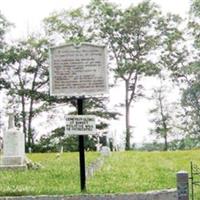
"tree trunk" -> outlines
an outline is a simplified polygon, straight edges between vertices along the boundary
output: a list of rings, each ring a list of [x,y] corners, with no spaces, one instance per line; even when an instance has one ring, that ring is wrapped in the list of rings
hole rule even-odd
[[[27,133],[26,122],[26,118],[25,103],[25,98],[23,94],[21,98],[22,108],[22,116],[23,130],[25,141],[25,145],[27,141]]]
[[[163,124],[164,134],[163,138],[164,136],[164,151],[167,151],[168,149],[168,140],[167,142],[168,137],[167,139],[168,134],[167,125],[164,119],[165,119],[163,116]]]
[[[166,117],[164,113],[163,107],[163,103],[161,93],[159,93],[159,100],[160,108],[160,112],[162,119],[162,127],[164,131],[164,136],[163,134],[164,140],[164,146],[163,150],[166,151],[168,150],[168,144],[167,137],[168,133],[166,121]]]
[[[125,81],[125,116],[126,132],[126,137],[125,146],[125,150],[130,150],[130,123],[129,118],[130,108],[128,99],[129,91],[129,81]]]
[[[30,103],[29,112],[28,127],[28,148],[32,148],[34,143],[34,140],[32,130],[32,125],[33,113],[34,115],[33,110],[34,98],[31,94],[30,97]],[[34,75],[31,89],[31,93],[33,94],[35,89],[36,81],[36,77],[37,77],[40,64],[41,63],[37,63],[37,67],[35,72]]]
[[[28,148],[31,148],[33,143],[33,136],[31,127],[32,127],[33,112],[33,100],[31,97],[30,104],[29,116],[28,121]]]
[[[164,138],[164,151],[167,151],[168,149],[168,144],[167,137],[167,133],[165,133]]]

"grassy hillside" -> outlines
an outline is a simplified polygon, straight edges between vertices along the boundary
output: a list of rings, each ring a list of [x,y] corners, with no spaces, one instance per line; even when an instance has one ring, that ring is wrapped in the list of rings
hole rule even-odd
[[[105,193],[142,192],[152,190],[171,188],[176,188],[176,172],[183,170],[190,172],[190,161],[193,161],[200,166],[200,151],[177,151],[175,152],[119,152],[113,153],[111,157],[107,161],[102,170],[96,173],[95,177],[89,180],[88,185],[89,192],[96,193]]]
[[[115,152],[107,159],[102,169],[96,173],[94,177],[90,178],[87,182],[87,187],[88,193],[114,193],[137,192],[167,188],[172,188],[176,187],[176,171],[183,170],[189,171],[190,167],[190,161],[193,161],[200,166],[200,150],[195,151],[160,152]],[[15,171],[0,171],[0,196],[8,195],[53,194],[76,194],[80,193],[79,174],[79,160],[78,153],[64,153],[60,158],[56,158],[56,154],[34,154],[28,155],[30,159],[40,163],[45,167],[39,170]],[[86,162],[87,164],[98,157],[98,153],[86,152]]]

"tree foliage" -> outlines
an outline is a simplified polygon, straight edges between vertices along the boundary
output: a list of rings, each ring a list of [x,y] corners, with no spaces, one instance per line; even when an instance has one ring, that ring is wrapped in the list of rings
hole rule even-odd
[[[48,41],[42,38],[40,39],[31,37],[26,40],[20,41],[15,44],[10,45],[6,50],[4,57],[4,71],[3,76],[8,82],[10,86],[8,90],[8,96],[12,97],[11,101],[15,104],[20,105],[18,119],[22,123],[23,131],[24,132],[28,147],[31,147],[34,142],[34,136],[32,126],[32,121],[35,116],[45,108],[45,102],[42,103],[41,100],[48,92],[48,84],[49,80],[48,71],[48,65],[47,61],[48,55]]]
[[[44,21],[44,26],[46,34],[45,38],[37,37],[30,37],[21,41],[17,41],[10,45],[5,42],[5,35],[11,25],[1,13],[0,16],[0,89],[6,89],[8,95],[13,103],[19,106],[16,122],[21,125],[25,134],[28,147],[33,146],[35,139],[32,120],[42,111],[48,111],[52,106],[56,106],[62,103],[69,105],[76,109],[70,114],[77,114],[77,98],[59,97],[49,95],[48,51],[49,45],[56,45],[59,43],[74,43],[79,44],[83,42],[91,42],[108,45],[110,62],[109,64],[111,75],[117,81],[124,84],[125,97],[124,95],[126,135],[125,145],[127,150],[131,147],[130,141],[132,133],[130,121],[130,109],[139,98],[144,96],[144,82],[147,77],[153,76],[157,78],[160,71],[170,73],[174,84],[178,84],[182,93],[181,103],[183,108],[182,117],[184,122],[182,129],[190,135],[199,138],[200,134],[200,41],[200,0],[193,0],[192,2],[188,25],[187,29],[183,29],[182,19],[177,15],[168,14],[164,16],[157,5],[147,0],[133,6],[123,9],[117,5],[104,0],[92,0],[86,9],[80,8],[51,13]],[[158,116],[153,121],[156,125],[154,132],[165,139],[165,151],[168,147],[167,138],[172,128],[169,121],[171,120],[170,112],[166,111],[163,93],[165,89],[161,88],[156,90],[154,98],[157,100],[157,106],[151,111]],[[99,120],[98,128],[107,129],[110,119],[117,119],[118,113],[107,108],[107,98],[103,97],[94,97],[84,99],[84,113],[97,115]],[[63,128],[58,128],[50,135],[41,137],[40,142],[41,146],[45,146],[46,152],[48,148],[54,149],[60,144],[61,140],[55,142],[57,138],[63,137]],[[72,144],[70,149],[74,151],[77,144],[77,139],[73,137],[69,137],[66,141],[62,139],[63,142]],[[193,138],[187,137],[188,141],[193,141]],[[54,145],[49,148],[48,143]]]
[[[76,9],[68,10],[64,10],[60,12],[55,12],[53,13],[48,17],[44,19],[44,27],[48,37],[53,43],[57,43],[58,41],[68,43],[76,43],[87,42],[91,42],[92,38],[91,34],[89,34],[90,32],[90,28],[87,24],[87,20],[88,20],[84,13],[82,8],[78,8]]]
[[[200,135],[200,91],[200,61],[199,63],[200,57],[200,42],[199,38],[200,34],[200,25],[199,21],[200,17],[199,9],[200,5],[200,0],[194,0],[191,6],[190,16],[189,19],[187,33],[187,38],[189,38],[191,42],[188,48],[190,52],[185,56],[186,61],[178,68],[172,68],[173,76],[176,77],[182,92],[182,97],[181,102],[184,112],[182,116],[184,122],[183,127],[184,131],[189,135],[194,138],[198,139]]]
[[[4,88],[8,88],[9,86],[8,82],[1,76],[3,75],[1,75],[4,69],[4,67],[3,67],[5,63],[4,57],[5,55],[5,49],[7,45],[5,41],[5,35],[8,31],[11,26],[11,22],[10,24],[4,16],[3,16],[1,12],[0,13],[0,90]]]
[[[65,135],[64,132],[65,132],[64,127],[61,127],[54,130],[53,130],[52,134],[48,135],[43,135],[36,143],[33,150],[36,152],[60,152],[61,150],[61,148],[64,152],[71,151],[69,152],[74,152],[79,150],[79,145],[78,136],[76,135]],[[86,135],[88,136],[85,136],[84,148],[87,150],[96,150],[96,146],[95,146],[97,138],[94,136],[95,137],[90,136]]]
[[[151,134],[155,135],[158,139],[162,138],[164,142],[163,149],[165,151],[167,151],[169,147],[169,138],[173,138],[173,133],[175,130],[174,116],[176,111],[175,106],[172,106],[172,102],[169,102],[169,100],[167,97],[167,93],[169,93],[169,85],[169,81],[164,80],[163,74],[162,76],[161,73],[159,77],[160,81],[159,86],[153,89],[153,94],[151,98],[151,99],[154,103],[154,107],[150,109],[150,113],[152,117],[151,120],[153,127],[151,130]]]
[[[169,15],[166,17],[161,15],[159,8],[154,4],[149,1],[144,1],[135,6],[132,6],[124,10],[121,9],[117,6],[108,2],[99,0],[93,0],[90,6],[90,13],[93,17],[94,23],[99,32],[100,37],[104,39],[109,45],[112,56],[116,63],[116,65],[113,69],[114,75],[116,79],[119,79],[124,82],[125,88],[125,92],[126,134],[126,149],[130,149],[130,141],[131,135],[129,114],[131,105],[133,105],[134,101],[143,94],[143,81],[145,76],[150,76],[155,75],[163,68],[168,67],[169,63],[174,66],[182,60],[179,52],[174,52],[174,49],[178,43],[177,41],[181,36],[181,32],[175,27],[180,21],[179,16]]]
[[[64,10],[60,12],[54,12],[48,17],[44,19],[44,25],[48,38],[53,41],[54,46],[58,41],[68,43],[73,43],[78,44],[82,42],[91,42],[95,41],[95,35],[92,26],[90,17],[85,14],[83,8],[79,8],[71,10]],[[84,114],[88,114],[95,115],[101,120],[98,126],[102,126],[102,123],[105,129],[108,125],[108,119],[117,119],[119,113],[111,110],[108,110],[107,106],[108,98],[106,97],[92,97],[84,99]],[[70,99],[70,105],[77,108],[77,104],[76,99]],[[77,114],[77,111],[75,111],[70,114]],[[104,121],[107,120],[107,122]]]

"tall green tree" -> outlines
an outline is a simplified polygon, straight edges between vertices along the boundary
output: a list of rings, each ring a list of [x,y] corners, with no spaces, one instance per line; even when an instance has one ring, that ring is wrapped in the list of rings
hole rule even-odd
[[[181,114],[180,113],[182,109],[180,105],[182,104],[177,102],[181,99],[177,98],[176,106],[166,102],[166,98],[165,96],[167,88],[167,85],[171,87],[171,91],[168,93],[173,93],[177,96],[177,90],[180,89],[181,82],[179,82],[180,74],[183,74],[182,70],[187,62],[189,54],[186,44],[186,39],[184,33],[186,31],[184,26],[182,22],[183,22],[182,18],[178,15],[170,14],[172,13],[168,13],[159,19],[158,27],[158,31],[160,31],[160,42],[161,44],[159,50],[158,65],[161,70],[159,77],[163,83],[167,82],[166,86],[162,86],[155,91],[155,99],[157,102],[157,110],[156,108],[152,110],[154,114],[159,114],[161,116],[152,120],[160,126],[153,130],[159,135],[163,137],[165,141],[164,150],[167,150],[168,146],[167,141],[168,134],[172,139],[173,133],[178,133],[180,138],[184,136],[181,125],[182,119],[180,118]],[[176,117],[172,116],[176,113]],[[176,123],[171,123],[174,121]]]
[[[192,60],[187,67],[187,75],[186,79],[187,83],[187,88],[183,91],[182,102],[187,111],[187,113],[190,118],[191,123],[193,132],[192,132],[195,136],[195,137],[199,139],[200,137],[200,1],[198,0],[193,0],[192,3],[190,13],[190,20],[188,25],[190,30],[190,33],[193,38],[193,43],[194,53],[192,57]]]
[[[116,67],[113,70],[115,78],[124,82],[125,94],[125,113],[126,135],[125,149],[130,149],[130,140],[131,136],[130,123],[130,109],[137,97],[142,95],[142,81],[145,76],[150,76],[157,73],[159,69],[152,60],[150,56],[158,46],[159,42],[159,37],[157,29],[158,21],[160,14],[159,9],[152,3],[145,1],[136,6],[132,6],[124,10],[119,9],[117,6],[105,1],[97,0],[93,0],[90,6],[90,13],[93,17],[96,27],[99,31],[100,36],[108,43],[114,59],[116,63]]]
[[[199,38],[200,34],[200,22],[199,24],[200,14],[199,10],[200,6],[200,0],[194,0],[191,6],[190,14],[188,24],[187,30],[185,31],[187,34],[185,38],[190,42],[186,48],[181,48],[185,53],[182,57],[182,61],[180,64],[170,68],[173,77],[178,83],[182,93],[182,97],[181,102],[183,110],[181,117],[182,122],[182,129],[190,136],[199,139],[200,133],[200,92],[199,94],[200,88],[200,58],[199,54],[200,50],[200,42]],[[179,49],[183,45],[176,45]]]
[[[23,131],[25,135],[26,143],[26,147],[32,147],[34,140],[34,133],[32,127],[32,123],[33,119],[39,112],[45,108],[45,102],[41,103],[41,98],[48,94],[48,84],[49,80],[48,73],[48,64],[47,60],[48,56],[48,40],[41,38],[40,39],[33,37],[31,37],[26,40],[21,41],[17,42],[8,47],[6,51],[6,56],[4,56],[5,63],[4,66],[4,76],[8,82],[10,87],[7,94],[13,98],[13,103],[20,104],[20,112],[19,119],[22,123]]]
[[[169,101],[169,94],[171,90],[172,92],[172,87],[170,88],[171,82],[170,84],[170,79],[166,79],[166,75],[164,76],[160,72],[158,86],[156,86],[153,90],[153,96],[152,94],[151,99],[154,103],[154,107],[150,109],[151,121],[153,125],[153,128],[151,128],[151,134],[156,136],[156,138],[161,139],[163,139],[164,143],[163,148],[164,151],[167,151],[169,146],[169,138],[173,139],[172,138],[174,134],[172,132],[176,132],[175,127],[175,122],[176,124],[175,120],[176,112],[176,107],[174,103]]]
[[[194,137],[198,139],[200,138],[200,83],[199,78],[200,80],[200,75],[195,74],[196,78],[192,80],[195,82],[190,83],[188,87],[183,91],[182,96],[181,102],[184,110],[185,112],[185,117],[184,115],[185,121],[186,123],[184,124],[185,130],[189,134]]]

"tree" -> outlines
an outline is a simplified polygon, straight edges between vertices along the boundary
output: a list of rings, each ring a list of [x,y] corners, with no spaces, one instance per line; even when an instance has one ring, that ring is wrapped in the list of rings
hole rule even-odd
[[[116,66],[113,70],[116,79],[123,80],[125,87],[125,107],[126,139],[126,145],[125,143],[126,150],[130,149],[130,141],[131,135],[129,113],[130,115],[130,107],[137,98],[142,95],[142,81],[145,76],[150,76],[157,73],[159,70],[150,57],[154,50],[158,47],[159,39],[157,29],[157,25],[160,14],[159,9],[153,4],[148,1],[143,2],[134,7],[130,7],[122,11],[115,5],[99,0],[94,0],[90,6],[90,13],[93,17],[96,27],[99,31],[100,36],[108,43],[111,51],[116,63]]]
[[[167,15],[160,18],[158,25],[158,31],[160,31],[160,40],[161,44],[159,51],[160,51],[158,59],[158,64],[161,71],[159,77],[161,81],[160,88],[155,90],[155,98],[157,102],[157,106],[151,112],[155,114],[160,115],[160,117],[153,119],[156,127],[153,132],[158,134],[158,136],[163,137],[165,142],[164,150],[167,150],[169,146],[167,141],[169,134],[172,140],[172,133],[174,132],[178,133],[180,137],[184,135],[182,130],[181,123],[180,112],[181,108],[180,103],[176,103],[176,106],[168,103],[165,95],[168,87],[167,85],[171,85],[171,89],[169,93],[174,93],[174,89],[178,89],[177,85],[180,75],[179,70],[181,72],[187,62],[188,57],[189,53],[185,43],[186,41],[184,35],[184,31],[185,31],[182,27],[182,17],[168,13]],[[163,86],[162,83],[166,82],[169,83]],[[176,100],[179,100],[178,96]]]
[[[190,34],[193,38],[193,45],[194,51],[192,61],[187,65],[186,72],[186,76],[184,76],[187,85],[186,89],[183,90],[182,100],[182,104],[186,111],[190,119],[190,127],[192,127],[190,132],[198,139],[200,138],[200,21],[199,23],[200,17],[200,1],[198,0],[193,0],[191,7],[190,14],[190,20],[188,24],[190,30]]]
[[[95,41],[99,40],[107,44],[109,44],[110,56],[115,63],[115,67],[112,68],[116,80],[121,80],[125,86],[125,106],[126,142],[126,150],[130,149],[131,128],[129,116],[131,107],[137,99],[144,94],[142,93],[143,87],[142,82],[145,76],[151,76],[156,74],[163,68],[177,67],[178,64],[183,61],[183,55],[179,48],[177,52],[175,47],[181,43],[182,33],[176,28],[177,24],[181,21],[179,17],[174,15],[169,15],[166,17],[161,16],[160,11],[156,5],[146,1],[143,2],[134,7],[132,6],[122,11],[118,6],[102,0],[93,0],[89,6],[87,7],[89,11],[87,17],[81,9],[66,11],[59,13],[55,13],[50,17],[45,19],[46,32],[49,34],[50,38],[60,35],[63,41],[73,41],[77,42],[88,41]],[[75,21],[77,25],[73,25]],[[162,56],[154,56],[158,54]]]
[[[55,12],[51,14],[51,15],[44,19],[44,25],[45,31],[50,40],[53,44],[60,42],[71,43],[75,43],[75,44],[83,42],[91,42],[93,37],[92,38],[92,34],[90,34],[91,30],[91,29],[89,25],[89,21],[84,12],[82,8],[78,8],[76,9],[68,10],[64,10],[60,12]]]
[[[4,69],[3,65],[4,66],[5,49],[7,45],[7,43],[5,41],[5,36],[7,32],[11,26],[11,22],[10,24],[4,16],[3,16],[1,12],[0,13],[0,90],[4,89],[5,88],[9,88],[9,84],[5,78],[4,80],[4,77],[2,75]],[[2,110],[0,110],[0,130],[2,130],[3,123],[2,122],[2,115],[1,117]]]
[[[73,151],[78,151],[78,136],[76,135],[65,135],[65,128],[63,127],[59,127],[61,128],[56,128],[56,129],[52,131],[52,133],[48,135],[44,135],[39,139],[34,147],[34,151],[37,152],[47,152],[49,151],[54,152],[58,152],[63,146],[63,150],[64,152],[68,151],[75,152]],[[96,146],[95,145],[97,141],[95,140],[97,140],[96,136],[90,136],[86,135],[85,138],[85,143],[84,148],[87,150],[96,150]]]
[[[54,44],[60,42],[80,44],[82,42],[90,42],[95,41],[94,33],[91,26],[91,21],[90,17],[85,14],[82,8],[79,8],[71,10],[65,10],[61,12],[54,12],[48,17],[44,19],[44,25],[47,36]],[[117,119],[118,113],[107,108],[107,103],[108,97],[92,97],[84,99],[84,114],[96,115],[100,122],[97,126],[102,126],[106,129],[109,123],[108,119]],[[72,107],[77,108],[77,104],[76,99],[70,99],[69,102]],[[77,114],[76,110],[69,114]]]
[[[160,31],[160,47],[159,51],[158,64],[161,70],[165,70],[166,71],[171,72],[172,77],[176,79],[174,81],[178,78],[178,74],[176,77],[176,72],[182,69],[187,61],[189,53],[185,43],[186,41],[184,34],[185,29],[183,27],[182,29],[182,24],[183,20],[182,19],[179,15],[174,15],[169,13],[166,15],[159,19],[158,28],[159,33]]]
[[[192,3],[190,11],[190,20],[188,26],[189,24],[189,28],[191,28],[193,37],[194,37],[194,46],[198,49],[200,49],[200,39],[199,35],[200,33],[200,24],[199,20],[200,16],[200,0],[193,0]]]
[[[182,97],[181,102],[183,110],[181,117],[183,122],[182,127],[183,131],[187,133],[190,136],[199,139],[200,127],[199,118],[200,120],[200,92],[199,94],[200,86],[200,59],[199,55],[200,45],[199,34],[200,36],[200,22],[199,24],[200,15],[199,11],[200,5],[200,0],[194,0],[192,4],[190,14],[186,38],[192,42],[188,46],[188,51],[185,47],[181,50],[186,52],[182,57],[184,58],[180,64],[174,67],[168,68],[171,70],[173,78],[177,81],[182,92]]]
[[[169,82],[167,80],[167,84],[165,83],[164,85],[164,78],[160,73],[160,83],[159,87],[158,87],[153,90],[153,94],[151,98],[155,103],[155,107],[150,110],[150,114],[154,116],[151,120],[152,123],[153,121],[154,127],[155,128],[151,129],[151,133],[156,135],[158,139],[159,138],[163,138],[164,142],[164,146],[163,150],[166,151],[168,150],[168,139],[170,135],[171,137],[174,129],[173,120],[173,115],[175,112],[175,110],[173,110],[173,112],[169,109],[172,107],[168,101],[167,98],[166,94],[170,92],[167,90]]]
[[[7,20],[0,11],[0,50],[2,51],[3,48],[6,43],[5,42],[4,38],[7,31],[8,31],[12,24],[9,22]]]
[[[19,120],[22,121],[23,130],[27,144],[27,147],[31,147],[34,143],[34,135],[32,127],[32,120],[41,110],[45,109],[45,102],[39,101],[48,94],[48,83],[49,79],[48,74],[48,65],[47,61],[48,55],[48,42],[46,39],[31,37],[26,40],[17,42],[17,43],[12,45],[7,48],[6,53],[4,57],[4,72],[3,76],[7,79],[10,86],[8,91],[8,95],[12,96],[12,100],[14,104],[16,103],[21,105],[20,111]]]
[[[2,77],[2,73],[4,69],[4,67],[3,67],[5,63],[3,62],[5,62],[4,58],[5,54],[5,48],[7,45],[5,41],[5,35],[7,31],[8,31],[11,26],[11,23],[8,22],[4,16],[0,13],[0,75],[1,73],[0,80],[0,90],[4,88],[8,88],[9,86],[8,82]]]
[[[188,134],[193,137],[194,137],[199,140],[200,134],[200,91],[200,71],[198,66],[196,66],[196,62],[193,66],[193,64],[187,66],[187,70],[191,71],[183,74],[181,78],[183,78],[180,80],[184,81],[185,85],[185,86],[182,90],[182,94],[181,103],[183,110],[182,118],[184,123],[183,124],[183,130]]]

